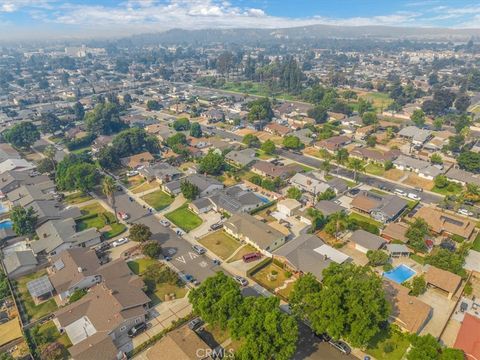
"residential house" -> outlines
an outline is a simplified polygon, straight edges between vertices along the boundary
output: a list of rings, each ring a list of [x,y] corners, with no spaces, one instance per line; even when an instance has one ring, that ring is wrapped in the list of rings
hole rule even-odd
[[[225,120],[225,116],[224,112],[218,109],[211,109],[207,111],[202,115],[202,116],[207,119],[208,123],[213,123],[222,122]]]
[[[432,134],[431,130],[421,129],[415,126],[407,126],[399,131],[397,134],[400,138],[404,138],[409,140],[413,143],[412,144],[417,146],[421,146],[427,141],[432,138]]]
[[[123,259],[118,259],[102,266],[98,271],[102,279],[100,283],[91,287],[87,294],[75,302],[60,309],[55,312],[54,322],[60,332],[65,332],[74,346],[68,349],[74,359],[86,359],[93,354],[93,358],[114,359],[120,351],[116,347],[122,345],[120,341],[134,325],[144,322],[145,320],[150,299],[143,291],[144,284],[141,278],[133,274]]]
[[[362,147],[357,147],[351,150],[350,155],[352,157],[358,158],[365,161],[383,164],[389,161],[393,161],[401,154],[401,150],[397,150],[381,151],[381,150]]]
[[[414,216],[416,218],[420,218],[426,221],[432,231],[436,234],[443,234],[460,236],[466,239],[470,238],[474,232],[475,228],[475,223],[463,217],[456,215],[444,212],[435,207],[425,206],[420,208]]]
[[[27,171],[35,169],[35,164],[32,163],[24,159],[7,159],[0,163],[0,174],[4,174],[5,172],[14,170],[17,171]]]
[[[328,152],[333,153],[337,152],[339,149],[351,143],[351,141],[352,141],[350,137],[343,135],[339,135],[341,136],[334,136],[330,138],[326,139],[320,141],[315,143],[314,147],[318,149],[326,149]]]
[[[159,162],[154,164],[146,166],[140,169],[139,172],[142,176],[144,176],[147,181],[151,181],[155,179],[159,181],[161,185],[162,184],[177,180],[181,178],[185,174],[177,168],[165,162]]]
[[[169,332],[155,344],[147,350],[145,356],[147,360],[165,359],[188,360],[209,360],[214,358],[214,352],[204,340],[198,336],[196,332],[192,330],[186,325]]]
[[[404,257],[409,257],[412,251],[405,245],[403,244],[398,244],[390,243],[392,244],[387,244],[385,248],[386,248],[387,253],[393,258]]]
[[[247,148],[248,149],[237,150],[233,150],[229,152],[225,155],[225,160],[230,164],[239,168],[244,168],[249,166],[256,161],[255,157],[256,153],[255,149]]]
[[[407,170],[412,171],[418,174],[419,176],[428,180],[433,180],[437,176],[443,173],[443,166],[439,165],[432,165],[430,162],[418,159],[403,155],[399,155],[393,162],[395,167],[401,170]]]
[[[474,174],[470,172],[457,168],[452,168],[448,169],[450,170],[446,173],[447,178],[452,181],[459,183],[465,186],[467,184],[474,184],[478,186],[480,186],[480,174]]]
[[[89,288],[95,285],[101,281],[101,277],[98,273],[100,262],[94,250],[82,248],[75,248],[67,249],[51,259],[52,266],[49,271],[49,279],[61,301],[65,301],[75,291]]]
[[[6,143],[0,143],[0,163],[6,160],[11,159],[21,159],[21,155],[10,144]]]
[[[348,189],[348,183],[343,179],[333,176],[332,175],[331,179],[326,182],[335,192],[337,195],[345,193]]]
[[[439,290],[447,295],[448,299],[451,299],[456,292],[460,286],[462,282],[462,278],[458,275],[431,265],[429,265],[424,275],[427,286],[431,286]]]
[[[407,224],[400,222],[393,222],[389,223],[382,229],[381,236],[389,242],[394,240],[399,241],[405,243],[409,240],[406,236],[408,229],[409,228]]]
[[[457,334],[455,342],[453,347],[457,349],[461,349],[465,354],[467,360],[476,360],[480,359],[480,319],[479,317],[469,313],[466,313],[462,322],[459,330]]]
[[[30,176],[29,172],[17,171],[8,171],[0,175],[0,198],[4,197],[10,192],[19,187],[23,185],[28,186],[34,186],[44,192],[50,192],[55,189],[55,185],[53,181],[49,179],[48,175]]]
[[[265,126],[263,130],[273,135],[281,136],[281,137],[285,136],[291,132],[291,130],[289,127],[272,122]]]
[[[114,137],[115,136],[107,135],[99,135],[93,142],[91,146],[92,151],[93,153],[97,153],[102,149],[110,145]]]
[[[391,194],[380,194],[370,191],[360,191],[351,202],[352,208],[360,212],[369,214],[374,219],[385,223],[388,222],[393,221],[400,216],[400,214],[404,211],[408,204],[406,200]]]
[[[317,236],[313,234],[303,234],[290,241],[289,241],[273,252],[273,257],[283,262],[287,267],[296,272],[305,273],[312,273],[319,281],[323,280],[322,271],[332,263],[341,264],[352,260],[349,256],[334,248],[326,244]]]
[[[162,189],[166,192],[172,195],[178,195],[181,191],[181,182],[184,181],[188,182],[198,187],[200,191],[199,197],[205,197],[212,194],[218,190],[223,189],[224,185],[219,181],[212,177],[206,175],[192,174],[182,179],[169,182],[162,185]]]
[[[245,212],[249,212],[265,204],[263,201],[251,191],[249,191],[238,185],[223,190],[219,190],[212,195],[205,198],[200,198],[193,201],[190,205],[191,210],[198,214],[208,211],[212,209],[217,212],[221,213],[225,212],[231,214]]]
[[[158,123],[160,124],[156,124],[148,125],[145,129],[148,134],[150,134],[155,135],[161,142],[165,141],[170,137],[176,133],[173,129],[165,125]]]
[[[130,169],[134,169],[138,168],[142,166],[147,166],[151,164],[151,163],[155,161],[155,159],[151,153],[147,151],[148,152],[144,152],[130,156],[126,157],[120,159],[122,165]]]
[[[246,213],[238,213],[235,214],[224,222],[224,229],[227,233],[240,240],[248,243],[263,252],[269,255],[273,251],[285,243],[287,236],[263,222]]]
[[[283,181],[297,173],[305,171],[300,165],[296,164],[290,164],[285,166],[281,166],[275,165],[269,162],[263,161],[258,161],[252,165],[252,172],[268,178],[273,178],[280,177]]]
[[[374,132],[374,126],[372,125],[367,125],[369,126],[364,126],[356,129],[355,131],[354,138],[356,140],[363,140],[368,137],[368,136]]]
[[[34,185],[23,185],[8,193],[7,197],[10,202],[14,205],[18,205],[24,207],[25,207],[35,201],[48,200],[53,200],[53,194],[49,192],[44,192],[38,187]]]
[[[299,172],[289,179],[289,183],[299,189],[312,195],[316,195],[324,192],[331,187],[326,183],[317,178],[312,172],[307,173],[303,173]]]
[[[56,255],[67,249],[74,247],[89,247],[100,243],[100,233],[94,228],[90,228],[76,233],[76,225],[74,219],[70,218],[65,219],[48,221],[36,229],[37,234],[39,239],[31,242],[31,247],[35,254],[43,253],[50,256]]]
[[[315,208],[321,212],[324,216],[329,216],[333,214],[346,211],[346,208],[332,201],[328,200],[320,200],[315,204]]]
[[[409,295],[410,289],[403,286],[387,280],[384,280],[383,285],[387,299],[391,305],[392,310],[389,316],[391,321],[400,327],[400,329],[406,332],[417,334],[422,330],[431,318],[433,313],[433,308],[416,297]]]
[[[379,250],[385,245],[386,241],[381,237],[368,232],[362,229],[360,229],[353,232],[349,240],[355,249],[361,252],[366,254],[370,250]]]
[[[298,137],[301,142],[306,146],[309,146],[313,144],[315,140],[316,136],[311,130],[307,128],[302,128],[304,129],[297,130],[289,134]]]
[[[64,208],[62,204],[54,200],[36,200],[28,204],[28,208],[32,207],[36,214],[37,218],[37,227],[43,224],[48,221],[53,220],[66,219],[71,218],[76,219],[82,215],[80,209],[77,207],[66,207]]]
[[[22,250],[20,251],[15,251],[4,255],[3,261],[4,269],[6,270],[6,274],[10,279],[14,279],[27,274],[34,272],[37,267],[38,262],[32,251],[33,250]]]

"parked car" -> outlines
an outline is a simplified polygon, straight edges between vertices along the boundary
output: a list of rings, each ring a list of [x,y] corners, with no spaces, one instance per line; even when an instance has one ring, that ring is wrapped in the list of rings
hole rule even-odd
[[[328,342],[332,339],[331,338],[327,333],[318,334],[314,333],[314,335],[320,339],[320,340],[324,342]]]
[[[423,192],[424,189],[420,187],[415,187],[415,190],[418,192]]]
[[[213,262],[214,265],[219,266],[221,263],[221,261],[217,259],[214,259]]]
[[[360,189],[356,188],[352,188],[354,189],[349,190],[349,193],[352,195],[357,195],[360,191]]]
[[[129,240],[126,236],[125,238],[121,238],[113,242],[112,245],[113,247],[117,247],[124,244],[128,242]]]
[[[401,196],[405,196],[403,197],[407,196],[407,193],[404,191],[400,189],[395,189],[393,192],[398,195]]]
[[[246,286],[248,285],[248,281],[244,278],[240,276],[235,276],[234,279],[236,281],[242,286]]]
[[[203,323],[202,319],[200,318],[195,318],[188,323],[188,327],[192,330],[194,331],[198,329]]]
[[[173,230],[178,236],[182,236],[186,234],[185,231],[181,230],[183,229],[178,228],[174,228]]]
[[[223,224],[221,223],[215,223],[211,225],[210,228],[212,230],[217,230],[223,228]]]
[[[414,193],[408,193],[407,197],[414,200],[418,201],[422,199],[416,194]]]
[[[474,213],[464,208],[462,208],[458,210],[458,213],[465,216],[473,216],[474,214]]]
[[[128,332],[128,336],[131,338],[132,338],[143,332],[147,329],[147,324],[144,322],[141,323],[136,325],[131,328]]]
[[[197,254],[202,255],[206,253],[206,249],[201,246],[197,245],[193,245],[192,248]]]
[[[129,214],[124,212],[119,211],[118,214],[119,217],[123,220],[128,220],[129,218]]]
[[[135,176],[139,174],[139,172],[135,170],[131,170],[133,171],[128,171],[126,174],[127,177],[131,177]]]
[[[255,261],[261,258],[263,256],[260,253],[256,252],[257,253],[253,253],[245,254],[242,258],[245,263],[249,263],[250,262]]]
[[[160,224],[165,227],[169,227],[170,226],[170,222],[166,220],[160,220]]]
[[[331,345],[341,352],[347,355],[348,355],[351,353],[351,349],[346,343],[342,341],[338,341],[330,340],[329,343]]]
[[[167,261],[171,261],[172,259],[172,257],[170,256],[164,256],[164,260]]]
[[[116,185],[116,190],[120,192],[124,190],[123,189],[121,185]]]

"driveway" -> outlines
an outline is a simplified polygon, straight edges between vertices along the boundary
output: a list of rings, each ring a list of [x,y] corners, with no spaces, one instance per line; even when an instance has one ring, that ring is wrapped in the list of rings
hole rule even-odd
[[[445,295],[434,289],[429,288],[426,292],[418,297],[421,300],[433,308],[432,317],[420,333],[420,335],[430,334],[435,337],[439,336],[443,328],[449,319],[450,315],[452,311],[455,306],[455,301],[449,300]]]
[[[480,252],[478,252],[474,250],[470,250],[468,255],[465,260],[465,263],[464,268],[470,271],[473,271],[480,272]]]
[[[221,216],[218,212],[210,211],[199,215],[203,222],[200,226],[186,234],[184,238],[188,240],[194,240],[198,239],[211,232],[210,226],[217,223],[221,220]]]

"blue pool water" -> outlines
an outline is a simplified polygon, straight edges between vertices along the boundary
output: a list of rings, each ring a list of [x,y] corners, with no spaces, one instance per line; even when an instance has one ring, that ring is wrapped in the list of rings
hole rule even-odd
[[[261,196],[257,194],[254,194],[264,203],[269,203],[270,201],[268,198]]]
[[[400,284],[406,281],[416,274],[414,270],[407,266],[403,264],[401,264],[392,270],[387,272],[383,272],[383,276],[399,284]]]
[[[5,220],[0,222],[0,229],[12,228],[13,226],[13,222],[9,219]]]

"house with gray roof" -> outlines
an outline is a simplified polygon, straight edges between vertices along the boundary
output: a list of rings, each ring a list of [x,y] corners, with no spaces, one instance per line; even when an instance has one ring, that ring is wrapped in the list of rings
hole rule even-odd
[[[429,130],[425,129],[421,129],[415,126],[407,126],[399,131],[397,135],[400,137],[408,139],[415,145],[422,145],[428,140],[432,137],[432,132]]]
[[[229,163],[237,167],[242,168],[250,166],[253,162],[257,161],[255,157],[256,153],[255,149],[249,148],[241,150],[233,150],[229,152],[225,155],[225,160]]]
[[[183,172],[178,169],[178,168],[171,165],[165,162],[159,162],[152,165],[146,166],[139,170],[139,173],[143,176],[149,181],[156,179],[162,184],[177,180],[183,176]]]
[[[329,216],[333,214],[346,211],[346,208],[332,201],[328,200],[320,200],[315,204],[315,208],[321,212],[324,216]]]
[[[454,168],[452,167],[446,174],[446,175],[448,179],[464,185],[464,186],[469,183],[474,184],[478,186],[480,186],[480,174],[475,174],[458,168]]]
[[[53,181],[50,180],[48,176],[44,175],[34,176],[35,177],[30,176],[29,172],[20,171],[12,170],[13,171],[8,171],[0,175],[0,196],[3,197],[11,191],[23,185],[33,185],[39,188],[43,191],[50,191],[55,189],[55,185]]]
[[[90,228],[76,233],[76,224],[73,218],[66,218],[68,219],[52,220],[48,221],[36,229],[36,232],[39,239],[31,242],[31,247],[35,254],[45,254],[49,256],[53,256],[58,254],[67,249],[75,247],[89,247],[97,244],[101,242],[100,233],[94,228]]]
[[[7,275],[10,279],[14,279],[19,277],[30,273],[35,271],[37,267],[38,262],[32,250],[23,250],[19,251],[16,251],[9,253],[4,257],[3,262],[4,267],[6,271]]]
[[[297,172],[293,177],[289,179],[289,183],[299,189],[310,194],[314,195],[322,193],[331,187],[326,183],[317,178],[312,172],[306,173]]]
[[[65,208],[58,202],[54,200],[38,200],[31,202],[28,206],[28,208],[32,207],[38,217],[37,222],[37,227],[44,223],[50,220],[66,219],[71,218],[76,219],[82,215],[80,209],[77,207],[70,207]]]
[[[406,245],[402,244],[395,244],[391,243],[386,245],[386,250],[388,254],[392,257],[404,257],[402,256],[409,257],[412,252]]]
[[[300,236],[286,243],[273,252],[273,257],[285,263],[291,269],[296,272],[307,273],[312,273],[319,281],[323,280],[322,271],[333,262],[340,264],[346,262],[351,261],[350,257],[324,243],[319,237],[313,234],[301,234]]]
[[[273,251],[285,243],[287,236],[251,215],[246,213],[238,213],[235,214],[224,222],[224,229],[227,233],[240,240],[248,243],[254,247],[268,255]]]
[[[398,218],[408,205],[408,202],[404,199],[392,194],[379,194],[372,191],[360,191],[355,197],[350,204],[352,209],[368,214],[377,221],[385,222],[390,222]]]
[[[432,165],[430,162],[403,155],[399,155],[393,162],[394,166],[400,170],[412,171],[418,174],[419,176],[429,180],[433,180],[437,176],[444,173],[442,165]]]
[[[290,135],[298,137],[301,142],[307,146],[308,146],[312,145],[315,141],[316,139],[314,135],[310,129],[306,128],[292,132]]]
[[[8,200],[14,205],[18,205],[24,207],[25,207],[35,201],[46,200],[53,200],[53,194],[48,192],[44,192],[38,187],[34,185],[23,185],[10,192],[7,196]]]
[[[166,192],[172,195],[176,195],[180,194],[181,190],[181,184],[183,180],[197,186],[200,191],[199,197],[205,197],[212,194],[218,190],[223,189],[224,185],[221,182],[214,178],[206,175],[195,174],[191,174],[180,180],[172,181],[162,185],[162,189]]]
[[[241,186],[237,185],[226,189],[220,190],[207,198],[212,205],[212,209],[220,213],[226,212],[230,214],[233,214],[241,212],[249,212],[265,204],[264,202],[249,189],[245,189]]]
[[[385,244],[386,240],[381,237],[368,232],[362,229],[360,229],[353,232],[349,240],[355,249],[363,253],[367,253],[370,250],[378,250],[382,248]]]

